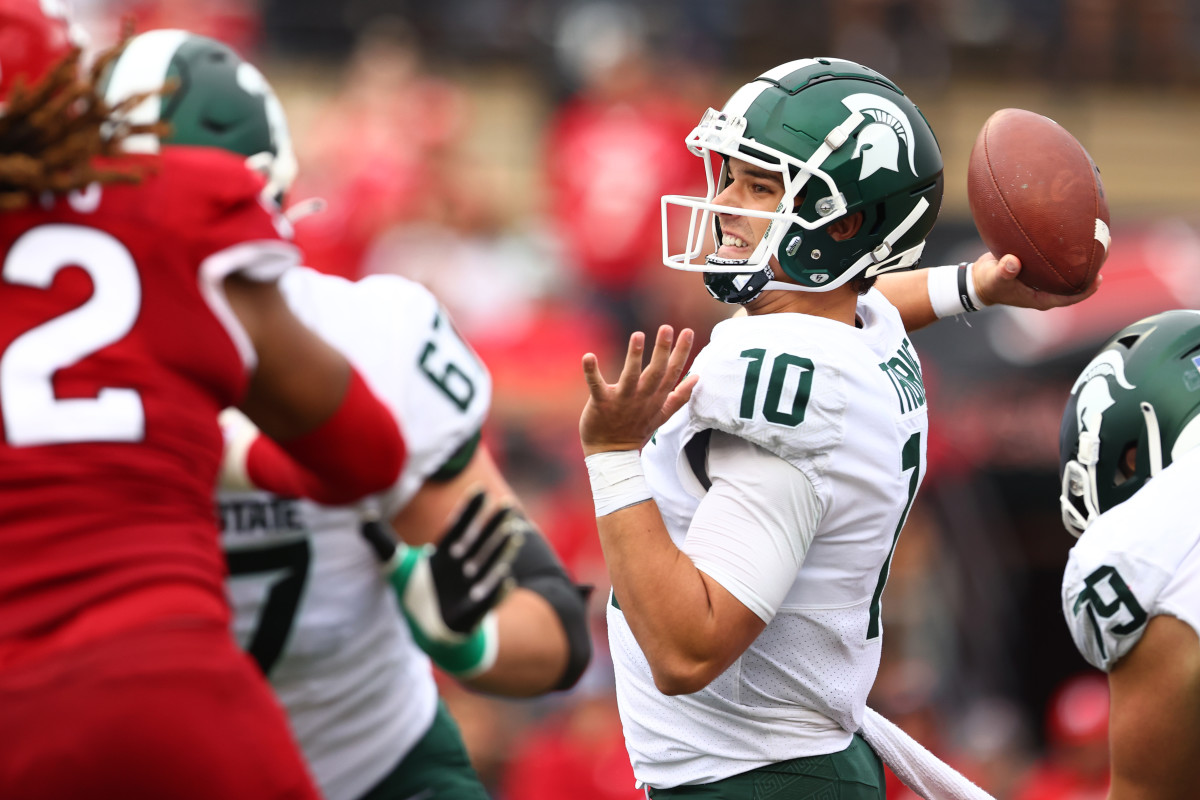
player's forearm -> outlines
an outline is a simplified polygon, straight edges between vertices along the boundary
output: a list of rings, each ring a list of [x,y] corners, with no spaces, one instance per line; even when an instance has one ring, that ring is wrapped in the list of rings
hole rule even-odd
[[[938,318],[932,306],[927,285],[927,273],[923,270],[918,271],[902,272],[880,275],[875,286],[898,309],[906,331],[915,331],[936,322]]]
[[[336,411],[316,428],[303,436],[278,442],[254,432],[245,443],[227,442],[224,470],[231,474],[240,474],[246,484],[284,496],[303,496],[328,505],[341,505],[387,488],[395,481],[406,457],[406,447],[394,417],[370,391],[356,371],[351,370],[345,397]]]
[[[692,561],[670,539],[655,502],[647,501],[598,518],[596,523],[617,602],[650,665],[659,689],[670,695],[697,691],[721,673],[741,652],[729,649],[723,623],[710,599],[715,583],[696,568]]]
[[[567,668],[569,651],[568,644],[559,619],[548,603],[537,593],[517,587],[497,608],[499,646],[495,664],[484,673],[466,682],[471,688],[488,693],[513,697],[531,697],[555,690]]]

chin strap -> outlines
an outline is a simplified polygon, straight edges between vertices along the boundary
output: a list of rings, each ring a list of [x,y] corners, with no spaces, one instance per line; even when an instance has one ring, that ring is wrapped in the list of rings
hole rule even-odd
[[[294,224],[300,220],[316,214],[324,212],[328,208],[328,203],[324,198],[318,197],[311,197],[291,205],[284,211],[284,216],[290,223]]]
[[[1151,478],[1155,477],[1161,472],[1163,467],[1161,435],[1156,413],[1152,405],[1148,402],[1142,401],[1140,406],[1145,422],[1147,430],[1148,453],[1150,473]]]
[[[868,258],[874,263],[865,270],[864,274],[869,277],[891,270],[913,265],[919,259],[924,247],[924,242],[915,247],[893,256],[893,248],[895,243],[912,228],[930,206],[928,199],[922,197],[910,212],[884,239],[881,243],[855,265],[856,270]],[[887,263],[893,259],[894,263]]]

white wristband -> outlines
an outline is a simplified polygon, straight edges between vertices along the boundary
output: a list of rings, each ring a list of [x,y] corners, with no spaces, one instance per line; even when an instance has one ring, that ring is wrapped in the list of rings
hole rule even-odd
[[[649,500],[652,496],[645,479],[641,464],[640,453],[636,450],[621,450],[597,453],[587,456],[585,460],[592,489],[596,516],[601,517],[630,506]]]
[[[248,491],[256,489],[248,476],[248,452],[254,441],[261,435],[256,426],[238,410],[234,408],[226,408],[220,414],[218,420],[222,430],[224,445],[221,467],[218,477],[218,488],[234,491]]]
[[[936,316],[941,318],[978,310],[984,306],[977,293],[973,278],[973,264],[965,261],[964,264],[934,267],[928,270],[927,285],[931,305]]]

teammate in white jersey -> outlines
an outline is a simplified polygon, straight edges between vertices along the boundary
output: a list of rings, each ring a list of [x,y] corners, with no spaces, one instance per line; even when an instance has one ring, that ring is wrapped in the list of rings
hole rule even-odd
[[[414,632],[445,640],[424,642],[440,665],[475,689],[513,696],[531,696],[572,686],[591,659],[584,592],[574,585],[546,541],[518,510],[506,519],[524,534],[513,568],[517,586],[471,637],[421,623],[450,621],[445,608],[486,605],[490,599],[469,596],[470,585],[458,585],[461,597],[448,596],[436,563],[412,550],[402,578],[387,579],[377,551],[380,529],[389,523],[409,545],[435,541],[464,495],[479,486],[495,501],[519,505],[479,437],[490,403],[490,377],[432,293],[399,276],[372,276],[356,283],[296,267],[279,281],[292,312],[345,355],[395,414],[402,415],[409,460],[392,490],[354,507],[328,507],[258,491],[223,490],[219,495],[238,639],[256,656],[286,708],[294,732],[323,793],[332,800],[387,800],[413,797],[486,798],[454,723],[440,704],[428,658],[414,641]],[[135,37],[113,68],[109,86],[110,100],[137,90],[137,84],[179,77],[181,87],[163,103],[138,109],[146,118],[170,121],[173,142],[216,146],[242,153],[269,176],[268,194],[282,197],[296,174],[283,111],[263,76],[224,44],[181,31],[154,31]],[[277,485],[280,463],[234,420],[228,427],[237,446],[227,450],[228,472],[261,487]],[[399,590],[405,612],[427,612],[409,629],[392,590]],[[423,591],[426,609],[413,608]]]
[[[1079,540],[1070,553],[1062,588],[1063,613],[1078,649],[1089,663],[1109,674],[1110,702],[1111,800],[1195,798],[1197,765],[1200,761],[1200,520],[1193,505],[1200,477],[1200,312],[1175,310],[1148,317],[1117,332],[1083,371],[1073,387],[1063,418],[1060,441],[1063,523]]]
[[[583,357],[591,396],[579,424],[596,503],[599,532],[614,589],[607,612],[621,717],[634,770],[651,797],[752,797],[770,789],[780,795],[883,799],[885,778],[879,758],[857,733],[884,728],[864,705],[881,659],[880,601],[896,541],[925,471],[927,416],[921,367],[904,329],[995,302],[1046,308],[1077,301],[1019,289],[1016,259],[985,256],[974,264],[885,277],[901,311],[873,286],[880,273],[915,266],[941,205],[943,161],[934,135],[917,107],[887,78],[855,63],[836,59],[806,59],[782,65],[736,91],[721,111],[710,109],[688,139],[688,147],[706,163],[707,197],[664,197],[664,261],[670,267],[701,272],[711,295],[747,311],[719,324],[680,384],[693,335],[660,328],[646,369],[642,368],[644,336],[634,333],[619,381],[607,384],[593,355]],[[687,245],[679,254],[669,250],[670,214],[678,206],[690,212]],[[716,251],[697,263],[710,222]],[[980,796],[966,781],[961,796]]]

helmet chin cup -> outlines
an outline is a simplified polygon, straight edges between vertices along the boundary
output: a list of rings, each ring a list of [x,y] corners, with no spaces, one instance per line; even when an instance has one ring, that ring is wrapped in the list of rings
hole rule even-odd
[[[724,303],[741,305],[750,302],[759,296],[764,289],[774,278],[773,270],[768,266],[761,270],[745,273],[721,272],[704,272],[704,281],[707,291],[716,299]],[[722,259],[715,262],[726,265],[732,262]]]

